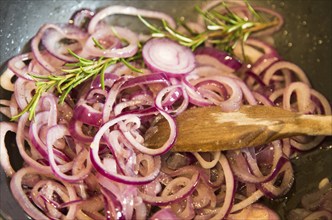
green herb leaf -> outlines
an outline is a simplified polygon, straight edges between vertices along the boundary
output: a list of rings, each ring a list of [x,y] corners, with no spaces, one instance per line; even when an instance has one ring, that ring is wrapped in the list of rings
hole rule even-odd
[[[94,41],[95,46],[102,50],[106,50],[105,49],[100,43],[98,40],[92,37],[93,43]]]
[[[127,61],[124,59],[122,58],[120,59],[122,63],[128,67],[130,69],[135,72],[142,73],[143,73],[143,71],[137,68],[132,65]]]

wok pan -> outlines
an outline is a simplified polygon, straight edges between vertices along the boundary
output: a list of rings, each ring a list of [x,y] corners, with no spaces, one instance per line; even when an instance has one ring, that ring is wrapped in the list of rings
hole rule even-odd
[[[326,0],[258,0],[250,3],[266,6],[278,11],[284,16],[286,22],[282,30],[276,35],[275,40],[278,50],[285,60],[293,62],[301,67],[307,74],[314,88],[323,94],[331,101],[332,97],[332,61],[331,46],[332,35],[330,26],[332,16],[330,12],[332,1]],[[68,20],[72,13],[80,8],[87,8],[96,9],[113,4],[127,5],[163,11],[175,16],[181,15],[190,16],[193,12],[193,7],[198,1],[181,0],[175,1],[157,0],[107,1],[67,1],[55,0],[51,1],[33,0],[0,0],[0,55],[1,73],[5,70],[7,60],[16,54],[29,50],[27,42],[37,31],[40,26],[45,23],[64,23]],[[278,201],[265,201],[265,203],[277,210],[281,217],[285,218],[287,211],[297,206],[301,195],[316,188],[319,180],[325,177],[332,179],[332,171],[328,168],[332,166],[332,141],[330,137],[322,144],[323,150],[315,150],[293,161],[295,165],[296,180],[292,190],[288,194],[286,200]],[[1,168],[0,195],[0,219],[28,219],[11,195],[8,185],[9,181]],[[136,20],[131,18],[113,21],[137,30]],[[20,167],[20,160],[18,156],[14,156],[12,162],[15,168]],[[10,96],[8,92],[0,88],[0,94],[1,98]],[[13,143],[13,137],[8,137],[6,141]],[[12,150],[11,155],[16,155],[19,153]],[[5,120],[2,115],[0,120]]]

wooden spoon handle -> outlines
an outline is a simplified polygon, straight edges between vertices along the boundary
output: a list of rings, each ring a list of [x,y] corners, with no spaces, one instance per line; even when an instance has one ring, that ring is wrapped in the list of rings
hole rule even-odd
[[[312,115],[303,115],[275,107],[257,106],[242,106],[240,110],[236,112],[221,112],[220,107],[214,106],[212,107],[207,107],[190,109],[179,115],[176,119],[178,131],[177,141],[172,149],[174,151],[194,151],[198,152],[228,150],[256,146],[268,143],[274,140],[300,135],[332,135],[332,116]],[[150,147],[161,146],[167,139],[169,132],[169,128],[166,121],[161,121],[157,126],[157,132],[148,139],[145,144]]]
[[[284,120],[285,123],[284,126],[278,133],[281,136],[285,135],[289,137],[293,134],[300,134],[313,136],[326,135],[332,135],[332,116],[330,115],[300,115],[292,119]]]
[[[297,135],[308,135],[312,136],[325,135],[332,135],[332,115],[307,115],[289,111],[280,108],[274,107],[269,107],[257,105],[258,106],[242,106],[240,110],[233,115],[229,121],[225,118],[225,113],[220,112],[216,113],[212,113],[216,118],[219,123],[232,121],[240,125],[263,125],[272,131],[277,132],[276,137],[280,138],[285,137],[289,137]],[[218,110],[214,108],[210,111],[218,111]]]

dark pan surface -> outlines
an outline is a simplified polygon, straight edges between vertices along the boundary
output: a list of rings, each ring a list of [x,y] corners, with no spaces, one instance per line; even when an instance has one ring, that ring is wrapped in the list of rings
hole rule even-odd
[[[332,97],[332,62],[331,45],[332,35],[331,31],[332,5],[332,0],[257,0],[252,2],[262,5],[267,5],[283,14],[286,21],[284,28],[277,34],[275,41],[283,58],[299,65],[307,74],[315,89],[322,93],[331,101]],[[6,61],[12,56],[28,49],[26,44],[43,23],[62,23],[67,21],[73,12],[80,8],[89,8],[94,9],[113,4],[130,5],[143,8],[148,8],[166,12],[176,16],[182,15],[189,16],[193,11],[193,7],[197,1],[181,0],[161,0],[103,1],[96,1],[28,0],[0,0],[0,74],[4,70]],[[287,201],[267,202],[278,209],[280,214],[284,217],[284,212],[298,205],[300,195],[315,188],[321,178],[328,176],[332,181],[332,162],[331,158],[332,154],[331,147],[328,150],[310,152],[304,159],[294,160],[297,178],[295,186],[288,196]],[[20,220],[26,218],[23,212],[11,195],[8,186],[8,180],[1,168],[0,191],[0,218]],[[119,22],[123,25],[138,29],[134,18],[119,19],[115,18],[112,22]],[[0,88],[0,98],[8,97],[9,93]],[[14,156],[13,164],[18,168],[20,163],[19,157]],[[331,137],[322,145],[332,146]],[[13,141],[13,137],[8,139],[9,143]],[[1,115],[0,120],[5,120]]]

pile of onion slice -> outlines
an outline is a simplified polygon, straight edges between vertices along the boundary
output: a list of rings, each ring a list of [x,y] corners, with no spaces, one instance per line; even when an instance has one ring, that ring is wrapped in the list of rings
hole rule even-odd
[[[14,197],[27,214],[34,219],[233,219],[280,219],[275,212],[260,204],[259,200],[264,197],[275,199],[284,196],[290,189],[294,180],[293,168],[290,159],[294,154],[316,148],[324,138],[299,137],[279,140],[265,145],[224,152],[171,152],[177,137],[176,117],[189,108],[218,105],[221,111],[229,112],[236,111],[243,105],[267,105],[307,114],[331,114],[331,106],[324,96],[312,88],[303,70],[295,64],[283,60],[272,45],[254,37],[236,47],[233,54],[228,54],[207,43],[193,51],[175,41],[165,38],[150,38],[123,27],[109,25],[106,21],[107,16],[121,14],[146,17],[166,21],[171,28],[177,29],[176,23],[172,17],[164,13],[123,6],[111,6],[95,13],[87,8],[74,13],[68,25],[46,24],[42,26],[31,41],[31,52],[13,57],[8,63],[8,68],[1,78],[1,86],[13,92],[10,98],[0,100],[0,113],[9,118],[19,113],[32,99],[36,89],[35,83],[28,73],[38,76],[64,74],[61,70],[65,63],[77,61],[66,52],[69,47],[82,57],[97,60],[101,57],[128,58],[130,64],[118,62],[107,67],[104,76],[105,86],[103,90],[99,76],[73,89],[63,104],[59,104],[57,93],[51,90],[44,93],[37,105],[34,119],[29,122],[27,112],[16,122],[0,122],[1,166],[11,179],[10,186]],[[164,144],[151,149],[145,146],[144,140],[156,131],[155,123],[164,118],[170,128],[170,132]],[[12,132],[16,133],[16,144],[23,162],[23,167],[16,171],[11,164],[12,155],[8,153],[13,144],[4,139]],[[250,13],[243,3],[232,2],[228,8],[239,16],[250,18]],[[257,34],[269,36],[280,28],[283,20],[278,13],[263,8],[257,10],[279,18],[280,25]],[[187,24],[201,32],[205,31],[204,18],[200,15],[196,20]],[[325,202],[324,208],[308,214],[306,218],[313,216],[331,216],[331,210],[327,210]],[[207,3],[201,10],[206,11],[213,9],[220,1]],[[318,194],[330,197],[330,190],[323,187]],[[317,203],[302,203],[306,209]],[[140,69],[142,73],[135,72],[130,66]],[[105,48],[95,46],[96,40]],[[247,55],[247,60],[243,60],[242,51]],[[9,86],[2,86],[13,81]]]

